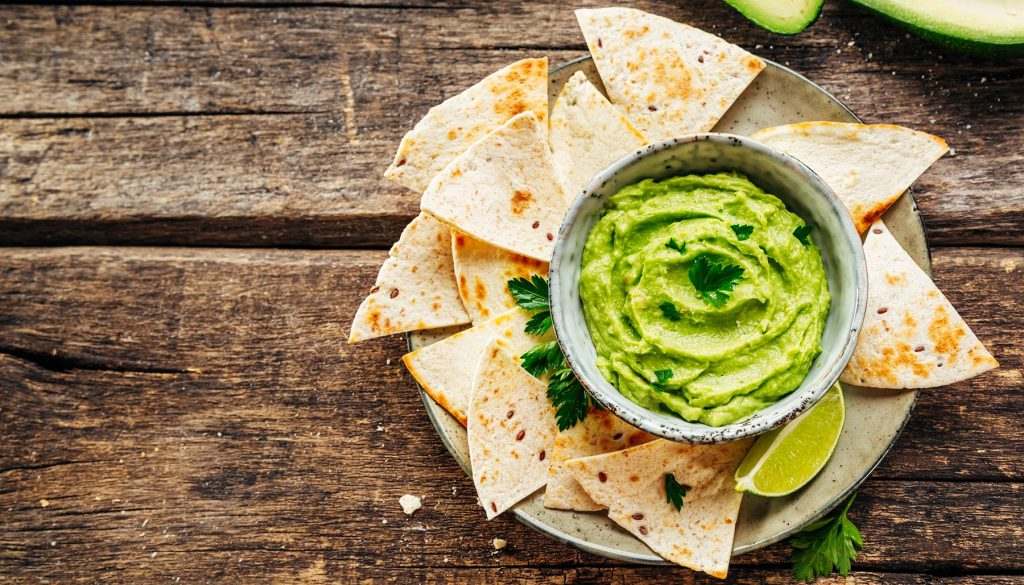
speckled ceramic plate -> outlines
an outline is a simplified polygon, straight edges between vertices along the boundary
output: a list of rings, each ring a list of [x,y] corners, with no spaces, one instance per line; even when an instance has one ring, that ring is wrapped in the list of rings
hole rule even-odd
[[[893,445],[909,417],[916,399],[916,393],[866,389],[845,384],[846,422],[836,450],[828,464],[810,484],[791,496],[780,498],[745,496],[740,513],[734,545],[734,555],[752,551],[783,539],[832,509],[870,474]],[[857,117],[835,98],[802,76],[778,64],[767,62],[767,66],[713,130],[747,136],[760,128],[803,121],[822,120],[857,122]],[[592,553],[635,563],[660,564],[665,562],[633,536],[619,528],[602,513],[580,513],[546,509],[538,492],[512,510],[520,521],[556,539]],[[926,272],[931,270],[922,224],[912,197],[908,195],[900,199],[884,217],[892,233]],[[421,391],[427,412],[441,439],[461,467],[468,472],[469,460],[465,429]],[[592,61],[588,56],[551,70],[549,90],[553,101],[565,81],[578,70],[583,70],[598,87],[602,86]],[[409,335],[410,346],[417,347],[450,335],[455,330],[436,330]],[[480,521],[485,521],[481,510]]]

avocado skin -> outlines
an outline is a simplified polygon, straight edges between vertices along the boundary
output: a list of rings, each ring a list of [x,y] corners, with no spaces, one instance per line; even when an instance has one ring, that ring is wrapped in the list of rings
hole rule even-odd
[[[767,19],[755,16],[748,8],[749,4],[754,4],[758,0],[723,0],[729,5],[750,21],[764,29],[777,34],[789,36],[798,34],[807,28],[817,20],[821,13],[824,4],[824,0],[809,0],[817,4],[812,15],[797,26],[800,28],[787,28]]]
[[[887,13],[883,10],[868,3],[868,1],[850,0],[851,2],[904,28],[919,38],[957,52],[984,57],[1010,57],[1024,55],[1024,40],[1018,43],[1008,44],[994,43],[979,39],[968,38],[945,33],[934,29],[922,27],[912,22],[906,21]]]

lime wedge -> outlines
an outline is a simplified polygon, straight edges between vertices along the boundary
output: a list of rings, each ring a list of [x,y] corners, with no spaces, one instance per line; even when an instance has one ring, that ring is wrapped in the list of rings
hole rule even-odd
[[[827,462],[835,449],[844,423],[845,413],[842,389],[837,382],[815,406],[786,425],[760,437],[742,461],[735,474],[736,490],[769,497],[775,497],[787,495],[801,488],[817,475]]]

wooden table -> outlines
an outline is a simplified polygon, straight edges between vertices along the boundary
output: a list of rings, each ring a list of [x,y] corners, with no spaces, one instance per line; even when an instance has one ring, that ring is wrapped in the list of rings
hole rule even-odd
[[[578,552],[505,518],[486,523],[469,482],[434,435],[411,379],[398,364],[406,343],[399,337],[346,346],[349,320],[392,242],[417,211],[417,195],[380,180],[401,135],[432,105],[509,61],[546,54],[559,64],[586,51],[569,8],[516,1],[447,6],[427,0],[292,3],[174,0],[126,6],[27,4],[0,9],[0,321],[0,582],[251,583],[639,583],[706,582],[683,569],[631,566]],[[942,53],[846,3],[830,3],[818,24],[798,38],[777,37],[755,28],[716,0],[638,3],[655,12],[693,23],[794,68],[839,96],[867,121],[899,123],[944,136],[956,150],[920,179],[915,192],[928,227],[936,280],[1003,365],[977,380],[923,393],[913,418],[896,447],[863,488],[852,514],[868,542],[855,567],[857,583],[1024,583],[1024,432],[1024,343],[1024,60],[990,61]],[[736,559],[730,577],[741,584],[789,581],[789,547],[778,545]],[[404,493],[422,494],[425,508],[407,518],[397,503]],[[500,553],[491,546],[496,536],[509,542]]]

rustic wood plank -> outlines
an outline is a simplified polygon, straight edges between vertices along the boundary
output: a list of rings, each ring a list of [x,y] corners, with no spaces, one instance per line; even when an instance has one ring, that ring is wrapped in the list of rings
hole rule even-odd
[[[405,345],[399,337],[353,346],[345,345],[348,322],[383,257],[383,252],[338,252],[117,248],[59,248],[0,250],[0,351],[59,372],[69,381],[95,370],[182,376],[184,388],[201,389],[222,379],[251,388],[274,388],[307,401],[343,380],[341,400],[356,396],[379,407],[380,420],[397,415],[400,426],[423,426],[419,407],[407,408],[415,389],[396,362]],[[906,435],[878,472],[881,478],[1024,480],[1024,466],[1018,456],[1024,440],[1016,430],[1017,408],[1024,386],[1021,373],[1024,352],[1015,341],[1024,324],[1020,311],[1006,310],[1024,296],[1024,250],[990,249],[939,249],[934,258],[937,281],[1004,366],[993,373],[950,388],[924,392]],[[11,457],[17,462],[26,457],[19,449],[41,449],[35,442],[12,445]],[[68,442],[56,442],[51,459],[60,460]],[[217,394],[205,395],[211,409],[221,407]],[[436,442],[429,429],[421,429],[423,442]],[[383,394],[381,388],[400,389]]]
[[[34,6],[0,7],[0,116],[0,192],[0,243],[156,243],[384,247],[393,241],[417,208],[417,195],[385,183],[379,177],[402,133],[430,106],[504,63],[526,55],[549,54],[558,62],[583,53],[583,47],[569,10],[542,4],[515,2],[450,10],[322,7],[305,8]],[[1024,170],[1014,159],[1024,140],[1023,62],[989,61],[943,54],[845,3],[829,6],[821,21],[803,35],[782,39],[755,28],[716,0],[700,3],[642,2],[643,7],[705,27],[802,72],[846,100],[865,120],[896,122],[945,136],[958,153],[939,162],[918,184],[918,196],[932,243],[1024,244]],[[227,114],[276,112],[295,116],[221,116]],[[96,118],[96,114],[160,117],[122,119]],[[183,120],[167,114],[203,114],[200,120]]]

